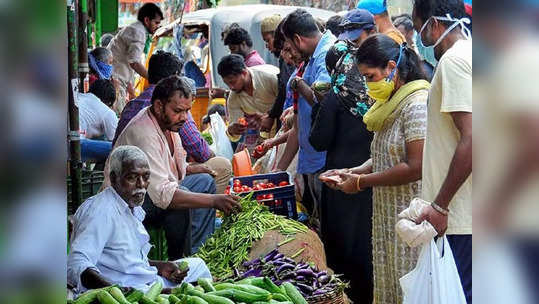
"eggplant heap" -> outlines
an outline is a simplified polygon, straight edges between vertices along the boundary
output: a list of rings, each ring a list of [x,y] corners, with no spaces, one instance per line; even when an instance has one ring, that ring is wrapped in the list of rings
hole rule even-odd
[[[242,207],[242,212],[225,218],[221,227],[208,239],[195,256],[204,259],[214,278],[220,280],[237,275],[234,271],[241,266],[243,262],[248,260],[249,251],[252,246],[253,242],[261,239],[267,231],[276,230],[285,235],[292,235],[303,232],[307,232],[308,228],[304,225],[296,221],[271,213],[266,206],[259,204],[256,200],[252,199],[252,193],[240,200]]]
[[[319,271],[309,263],[297,263],[292,259],[281,254],[276,248],[264,257],[256,259],[243,263],[243,265],[247,270],[238,276],[240,279],[247,280],[251,277],[269,277],[275,284],[279,286],[286,282],[293,284],[300,292],[306,298],[327,293],[337,289],[343,290],[348,284],[342,281],[338,275],[331,275],[324,271]]]

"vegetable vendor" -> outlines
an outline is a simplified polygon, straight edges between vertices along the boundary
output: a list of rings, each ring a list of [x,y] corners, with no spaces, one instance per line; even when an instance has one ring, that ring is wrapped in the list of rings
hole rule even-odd
[[[215,183],[211,175],[204,173],[196,174],[186,177],[188,170],[185,151],[182,147],[182,140],[178,132],[186,123],[192,106],[193,96],[190,86],[185,77],[173,75],[159,81],[156,85],[151,97],[151,106],[144,108],[128,123],[115,142],[115,147],[126,145],[133,145],[142,149],[148,157],[151,167],[151,174],[149,182],[148,191],[143,207],[147,215],[143,225],[164,226],[168,247],[169,259],[177,259],[197,251],[199,246],[204,242],[208,235],[214,232],[215,224],[216,209],[220,210],[227,214],[241,209],[235,197],[227,195],[215,195],[216,189]],[[106,164],[104,187],[110,185],[109,172],[109,166]]]
[[[184,281],[192,282],[200,278],[212,278],[205,262],[198,258],[186,258],[188,269],[181,271],[177,264],[181,261],[169,262],[148,260],[147,255],[151,247],[148,234],[142,223],[145,213],[141,207],[149,184],[150,168],[147,156],[140,148],[133,146],[122,146],[113,150],[110,156],[110,175],[111,185],[101,192],[85,201],[78,209],[74,216],[75,220],[71,248],[67,263],[67,281],[75,287],[79,293],[89,289],[99,288],[116,284],[122,287],[131,287],[146,291],[155,281],[161,281],[164,287],[172,287]]]

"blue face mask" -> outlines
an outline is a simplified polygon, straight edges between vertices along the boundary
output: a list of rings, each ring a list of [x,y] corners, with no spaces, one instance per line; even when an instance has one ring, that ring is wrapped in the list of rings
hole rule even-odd
[[[416,43],[420,56],[434,67],[436,66],[437,62],[437,61],[434,54],[434,47],[432,46],[427,47],[422,43],[421,36],[417,34],[414,30],[414,34]]]
[[[100,74],[100,78],[106,79],[110,80],[113,70],[113,66],[97,60],[98,72]]]
[[[96,71],[99,77],[99,79],[110,79],[112,75],[113,70],[113,66],[97,60],[95,58],[92,54],[88,54],[89,64],[92,69]]]

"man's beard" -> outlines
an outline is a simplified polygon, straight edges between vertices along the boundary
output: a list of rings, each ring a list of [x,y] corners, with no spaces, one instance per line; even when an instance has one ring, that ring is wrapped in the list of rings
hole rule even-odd
[[[147,191],[145,190],[147,189],[135,189],[131,194],[131,198],[132,196],[133,200],[132,202],[135,207],[139,207],[143,205],[145,196]],[[137,200],[135,200],[135,198],[139,193],[141,198]]]
[[[172,122],[165,113],[164,106],[163,107],[161,110],[161,113],[164,125],[167,130],[175,132],[178,131],[182,127],[185,122],[186,121],[182,121],[178,123],[174,124]]]
[[[174,124],[167,119],[167,121],[165,121],[166,128],[170,131],[172,132],[176,132],[180,130],[183,126],[185,122],[180,122],[176,124]]]

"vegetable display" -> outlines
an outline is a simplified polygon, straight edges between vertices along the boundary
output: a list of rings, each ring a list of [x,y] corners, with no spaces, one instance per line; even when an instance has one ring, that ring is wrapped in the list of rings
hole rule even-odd
[[[215,285],[208,281],[198,281],[199,284],[209,285],[203,291],[197,290],[191,283],[183,283],[178,287],[172,290],[173,295],[180,299],[181,303],[192,304],[233,304],[237,303],[254,304],[272,303],[279,304],[304,304],[308,303],[294,285],[286,286],[282,289],[274,285],[269,278],[253,278],[248,281],[232,283],[220,283]],[[211,289],[216,291],[207,291],[207,289]]]
[[[92,303],[109,304],[172,304],[181,303],[180,299],[175,295],[161,294],[163,287],[162,283],[156,281],[145,294],[142,291],[134,290],[127,294],[124,294],[117,286],[113,286],[97,289],[90,290],[82,294],[75,300],[68,301],[68,303],[75,304],[88,304]]]
[[[256,200],[252,199],[252,193],[240,199],[242,207],[242,212],[224,218],[221,228],[210,237],[206,241],[195,256],[200,258],[205,261],[213,276],[218,279],[224,279],[228,277],[237,276],[239,273],[238,269],[248,258],[249,251],[252,246],[253,242],[261,239],[267,231],[276,230],[282,234],[289,236],[303,232],[307,232],[308,228],[304,225],[296,221],[271,213],[266,206],[259,204]]]
[[[348,285],[340,280],[338,276],[328,274],[327,271],[319,271],[308,263],[297,263],[291,258],[285,256],[276,249],[263,257],[242,263],[246,270],[237,278],[248,281],[251,276],[259,277],[264,276],[270,280],[276,285],[284,285],[285,287],[289,284],[294,285],[304,297],[308,297],[327,293],[336,289],[343,289]],[[281,246],[293,240],[293,238],[287,238],[277,246]],[[297,252],[299,253],[302,251],[303,248]]]
[[[243,183],[238,179],[233,180],[233,193],[238,194],[236,193],[250,192],[268,189],[270,189],[287,186],[289,185],[289,181],[282,181],[277,185],[271,182],[266,183],[262,182],[256,182],[250,185],[241,184]],[[230,195],[230,191],[231,190],[230,186],[227,186],[227,189]]]
[[[111,289],[117,286],[112,286],[103,288],[97,289],[95,289],[87,291],[79,296],[75,301],[72,302],[75,304],[88,304],[93,302],[98,299],[97,298],[98,294],[103,291],[107,292]]]

